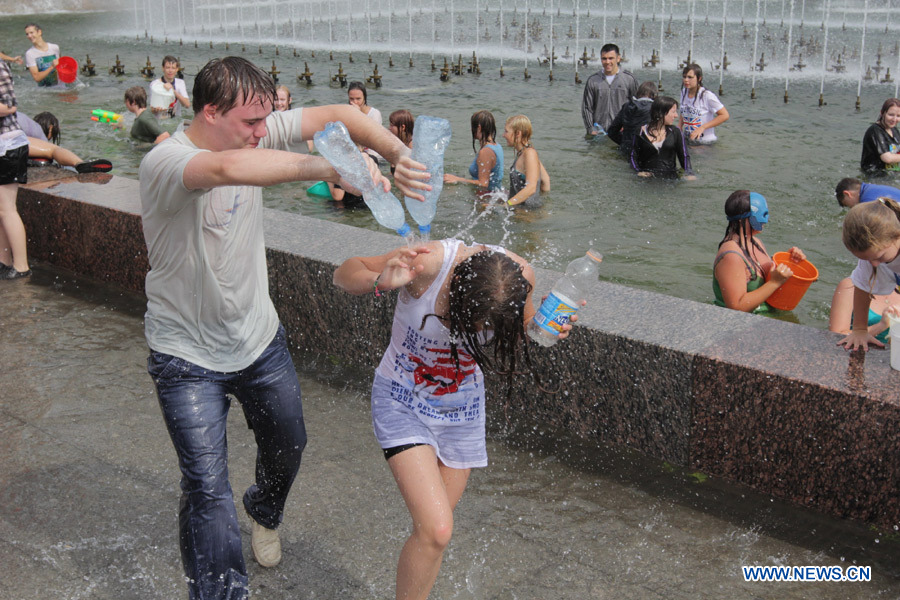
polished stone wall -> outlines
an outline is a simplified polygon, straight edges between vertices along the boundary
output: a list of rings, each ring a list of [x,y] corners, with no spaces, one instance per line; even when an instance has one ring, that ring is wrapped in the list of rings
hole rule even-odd
[[[495,419],[510,414],[552,431],[570,432],[589,443],[627,446],[658,459],[751,486],[756,490],[840,517],[860,519],[888,529],[900,524],[900,373],[890,369],[888,351],[849,354],[836,345],[837,334],[598,281],[570,339],[549,350],[531,346],[534,371],[539,374],[540,386],[527,373],[516,377],[508,402],[504,377],[490,378]],[[393,295],[352,297],[330,284],[334,267],[349,256],[380,253],[397,245],[396,236],[268,210],[265,217],[271,294],[297,350],[328,355],[366,370],[375,366],[388,339],[393,305]],[[31,183],[20,190],[18,204],[27,228],[32,259],[47,262],[140,292],[148,265],[140,226],[137,182],[108,175],[82,175],[46,168],[30,170]],[[559,273],[538,269],[537,296],[546,292]]]

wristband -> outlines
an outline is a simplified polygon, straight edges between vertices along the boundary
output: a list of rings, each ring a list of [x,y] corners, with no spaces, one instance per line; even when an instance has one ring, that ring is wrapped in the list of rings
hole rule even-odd
[[[381,297],[382,295],[381,291],[378,288],[378,278],[377,276],[374,282],[373,287],[375,297]]]
[[[512,200],[507,200],[506,202],[507,206],[511,207],[514,206],[511,201]]]

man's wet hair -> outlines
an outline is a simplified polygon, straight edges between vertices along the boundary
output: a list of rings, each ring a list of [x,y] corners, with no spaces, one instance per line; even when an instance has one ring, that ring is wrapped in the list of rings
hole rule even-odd
[[[618,55],[621,55],[620,49],[616,44],[612,43],[608,43],[603,45],[600,51],[601,55],[609,52],[614,52]]]
[[[844,191],[858,191],[861,187],[861,181],[856,178],[848,177],[840,180],[835,189],[835,195],[839,205],[844,206]]]
[[[195,114],[200,114],[205,106],[214,105],[222,115],[239,105],[238,103],[248,104],[255,98],[264,103],[268,102],[273,107],[276,97],[275,84],[271,76],[257,66],[243,58],[232,56],[210,60],[200,71],[194,80],[192,107]]]

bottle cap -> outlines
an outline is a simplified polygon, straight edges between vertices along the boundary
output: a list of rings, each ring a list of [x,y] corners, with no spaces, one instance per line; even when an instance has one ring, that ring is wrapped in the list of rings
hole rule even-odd
[[[603,255],[594,249],[591,249],[586,252],[586,256],[590,257],[593,260],[599,263],[603,261]]]

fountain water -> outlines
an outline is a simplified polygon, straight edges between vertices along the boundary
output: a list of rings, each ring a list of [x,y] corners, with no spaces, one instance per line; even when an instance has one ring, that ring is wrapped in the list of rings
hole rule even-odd
[[[761,1],[757,0],[756,6],[757,6],[754,30],[754,35],[753,50],[751,66],[752,74],[751,95],[751,99],[755,99],[757,67],[756,61],[758,46],[758,42],[760,7]]]
[[[719,90],[718,90],[720,97],[723,93],[723,87],[724,73],[727,67],[725,51],[727,14],[727,0],[723,0],[722,25],[720,36],[721,38],[721,44],[719,70]]]
[[[791,70],[791,54],[790,49],[791,47],[793,22],[794,0],[790,0],[790,5],[789,24],[787,36],[788,43],[787,44],[788,50],[786,54],[784,100],[787,104],[788,98],[789,74]]]
[[[868,17],[868,10],[869,0],[864,0],[863,24],[860,45],[860,60],[856,107],[858,111],[861,103],[861,96],[864,61],[865,53],[864,55],[866,34],[866,28]]]
[[[825,29],[824,37],[822,59],[822,66],[820,87],[819,104],[820,107],[824,105],[824,96],[825,76],[827,72],[828,46],[828,28]],[[830,9],[831,0],[825,0],[825,6],[823,22],[827,21]]]
[[[385,114],[396,108],[449,117],[457,133],[466,131],[472,111],[487,107],[501,120],[513,112],[527,114],[535,125],[535,143],[564,193],[552,193],[546,213],[512,216],[517,251],[550,267],[571,257],[570,249],[602,235],[626,258],[607,267],[617,281],[703,302],[708,295],[707,254],[720,241],[720,199],[755,182],[770,181],[782,199],[791,201],[792,213],[766,233],[767,247],[781,241],[816,248],[823,282],[794,313],[800,322],[823,328],[834,283],[847,273],[846,252],[833,234],[836,216],[821,209],[835,173],[855,174],[859,137],[885,98],[895,92],[895,85],[863,80],[861,113],[838,113],[855,100],[860,65],[873,62],[878,43],[893,51],[900,19],[892,18],[889,35],[882,34],[883,23],[867,32],[865,46],[860,48],[862,10],[848,10],[845,33],[831,3],[811,4],[810,21],[827,24],[814,45],[809,34],[791,34],[792,56],[802,47],[807,69],[790,73],[788,83],[793,106],[782,106],[787,62],[771,59],[770,48],[787,51],[779,31],[774,42],[760,34],[753,52],[753,14],[746,15],[748,37],[742,39],[738,3],[711,0],[710,14],[722,13],[721,40],[695,24],[706,12],[695,9],[693,60],[706,68],[718,63],[719,77],[731,94],[724,100],[732,116],[717,147],[697,150],[695,161],[703,192],[691,183],[668,188],[634,184],[607,142],[578,148],[583,131],[578,112],[583,86],[571,84],[569,61],[554,61],[555,84],[548,92],[545,78],[496,77],[496,65],[524,64],[531,71],[537,54],[526,49],[534,34],[547,41],[550,18],[539,15],[542,4],[478,1],[479,14],[490,7],[490,25],[502,25],[493,39],[479,44],[484,77],[453,77],[451,84],[437,82],[437,73],[426,69],[384,70],[385,88],[371,99]],[[231,53],[241,54],[241,41],[278,40],[282,58],[275,57],[272,45],[261,45],[265,56],[245,55],[268,68],[274,58],[285,75],[292,68],[283,49],[326,51],[308,64],[318,78],[296,95],[304,105],[346,101],[327,76],[342,60],[346,76],[363,81],[362,66],[348,63],[347,52],[388,55],[386,0],[368,0],[372,44],[368,46],[361,1],[351,19],[345,1],[290,0],[240,7],[224,0],[183,1],[187,23],[177,24],[179,12],[169,0],[165,26],[161,21],[161,0],[141,0],[97,37],[63,40],[82,59],[86,51],[102,65],[113,57],[108,31],[120,31],[128,37],[123,58],[129,69],[127,86],[144,83],[133,66],[172,53],[182,58],[188,83],[206,59],[226,53],[223,42],[231,40]],[[584,40],[578,54],[590,57],[606,41],[598,35],[605,18],[610,36],[615,25],[628,36],[628,23],[636,12],[634,53],[626,66],[641,80],[656,80],[675,96],[681,83],[675,65],[687,53],[691,23],[687,2],[639,2],[637,10],[626,0],[624,20],[617,21],[610,1],[593,0],[571,12],[571,3],[549,2],[555,34],[576,23],[596,32]],[[451,48],[474,47],[473,0],[453,0],[454,42],[448,39],[449,3],[438,7],[434,1],[413,8],[410,2],[391,3],[408,29],[393,40],[395,52],[447,57]],[[118,174],[134,178],[141,153],[113,135],[81,123],[84,104],[104,106],[121,101],[122,80],[108,81],[103,67],[76,104],[52,107],[66,123],[66,137],[81,153],[115,158]],[[641,211],[658,211],[657,196],[698,203],[698,211],[709,215],[696,228],[706,232],[678,252],[678,265],[663,261],[667,272],[654,271],[638,248],[664,248],[672,242],[619,210],[639,202]],[[825,162],[794,146],[771,146],[776,137],[758,138],[758,119],[772,119],[772,128],[800,140],[804,132],[795,129],[812,117],[802,109],[826,92],[831,97],[820,118],[836,129],[834,156]],[[374,226],[367,215],[337,212],[325,204],[300,203],[295,189],[272,189],[265,196],[268,206],[366,227]],[[447,234],[455,232],[468,215],[467,191],[454,186],[443,191],[448,198],[436,220]],[[594,176],[598,162],[619,172],[614,194],[596,191],[602,186]],[[471,146],[460,142],[449,149],[450,168],[462,170],[471,162]],[[23,96],[23,112],[40,112],[49,97],[38,93],[33,99]],[[799,184],[782,165],[798,159],[806,172]],[[799,26],[799,7],[795,1],[793,19],[786,8],[784,33]],[[651,66],[642,67],[638,59],[652,50],[660,53]],[[771,66],[748,73],[764,50]],[[751,103],[743,91],[750,87],[750,79],[761,101]],[[846,71],[829,70],[840,50]],[[788,240],[778,227],[807,236],[802,240]],[[195,49],[178,49],[178,36],[195,42]],[[490,226],[477,226],[478,235],[491,240]],[[645,23],[653,33],[648,39],[638,34]],[[593,73],[597,62],[577,65]],[[22,36],[17,24],[6,35]],[[50,19],[46,29],[64,29]],[[608,230],[612,221],[622,224],[614,233]],[[455,210],[454,204],[467,206],[466,214]],[[884,3],[878,3],[878,16],[884,16]],[[457,16],[465,17],[466,26],[458,26]],[[479,223],[490,224],[494,217],[485,216]],[[658,30],[650,28],[651,11]],[[292,60],[300,72],[304,61]]]

